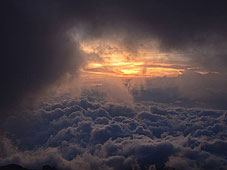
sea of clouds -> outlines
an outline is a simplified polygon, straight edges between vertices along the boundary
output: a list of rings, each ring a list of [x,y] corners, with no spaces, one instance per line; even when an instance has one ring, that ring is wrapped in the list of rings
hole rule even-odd
[[[4,22],[1,27],[1,51],[0,74],[0,166],[12,163],[29,168],[39,169],[44,165],[48,164],[62,170],[101,170],[158,169],[206,169],[227,169],[227,114],[226,110],[227,92],[226,84],[227,64],[227,24],[226,1],[216,1],[168,1],[123,1],[59,0],[29,1],[8,0],[1,3],[0,10]],[[198,69],[194,70],[203,74],[189,72],[174,78],[162,77],[155,80],[145,82],[144,88],[138,90],[123,87],[115,81],[100,89],[107,95],[103,97],[95,93],[82,93],[81,97],[76,99],[63,94],[43,103],[36,109],[30,109],[39,97],[45,96],[46,92],[70,74],[78,76],[79,70],[85,65],[87,61],[79,46],[81,41],[104,38],[111,40],[122,36],[124,46],[135,51],[140,42],[157,42],[161,52],[182,54],[183,59],[187,59],[190,65]],[[71,30],[75,30],[75,43],[68,36]],[[129,89],[133,95],[128,94]]]
[[[107,101],[101,96],[90,95],[85,93],[78,99],[70,99],[66,96],[61,96],[59,100],[55,99],[51,102],[45,103],[38,109],[18,115],[12,115],[7,118],[1,126],[1,130],[4,134],[0,141],[0,165],[4,165],[12,163],[21,165],[27,168],[40,168],[46,164],[57,167],[59,169],[104,170],[102,169],[120,170],[143,169],[141,170],[180,169],[213,169],[227,169],[227,112],[224,110],[205,109],[193,107],[187,108],[164,103],[150,102],[132,102],[127,104]]]

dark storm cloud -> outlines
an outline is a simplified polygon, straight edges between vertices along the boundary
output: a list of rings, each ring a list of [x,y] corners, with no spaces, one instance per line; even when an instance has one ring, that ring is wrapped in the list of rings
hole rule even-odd
[[[227,62],[226,58],[227,33],[226,31],[227,25],[225,21],[227,16],[225,8],[227,2],[223,1],[216,2],[212,1],[182,1],[178,0],[170,1],[157,1],[153,0],[153,1],[106,1],[97,3],[98,17],[98,27],[101,25],[97,30],[103,29],[115,31],[115,32],[120,31],[127,35],[125,39],[126,46],[132,47],[132,49],[138,46],[137,40],[144,39],[153,39],[160,42],[160,46],[163,51],[177,51],[184,54],[187,58],[192,59],[193,64],[204,67],[209,70],[226,72],[226,66]]]
[[[80,24],[84,25],[85,37],[93,38],[111,34],[119,34],[125,36],[125,45],[130,48],[136,45],[137,40],[144,39],[154,39],[160,41],[162,50],[176,50],[185,53],[185,56],[191,58],[195,64],[204,66],[213,71],[220,71],[225,72],[227,63],[226,56],[226,45],[227,41],[226,34],[227,27],[226,20],[226,5],[224,1],[180,1],[176,0],[172,1],[113,1],[109,0],[105,1],[77,1],[69,0],[65,1],[55,0],[39,1],[33,2],[26,0],[20,1],[10,0],[1,2],[1,76],[1,99],[0,103],[1,108],[8,108],[13,106],[24,99],[24,96],[32,96],[57,80],[65,73],[77,69],[81,62],[81,55],[75,44],[69,41],[65,35],[67,31]]]
[[[1,78],[1,83],[0,87],[1,91],[0,106],[3,110],[21,103],[25,96],[33,96],[55,81],[68,71],[72,71],[72,68],[76,70],[81,61],[80,55],[77,48],[77,44],[74,44],[64,35],[66,30],[67,25],[65,25],[63,17],[58,12],[49,1],[44,2],[16,1],[10,0],[10,1],[1,1],[1,17],[4,17],[1,21],[1,72],[0,70]]]

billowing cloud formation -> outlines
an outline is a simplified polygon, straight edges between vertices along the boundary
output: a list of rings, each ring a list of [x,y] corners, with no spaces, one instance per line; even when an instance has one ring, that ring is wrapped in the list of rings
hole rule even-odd
[[[1,125],[1,129],[4,131],[5,137],[0,140],[0,165],[15,163],[22,165],[29,168],[39,168],[47,163],[60,169],[112,169],[116,170],[125,169],[187,169],[227,169],[226,152],[226,127],[227,115],[225,111],[221,110],[213,110],[194,108],[188,108],[172,106],[167,104],[149,103],[139,103],[129,106],[107,102],[96,97],[97,98],[83,96],[80,100],[69,99],[53,104],[47,104],[32,113],[25,114],[20,117],[11,116]]]
[[[211,71],[226,72],[226,42],[227,44],[226,31],[227,27],[226,20],[227,15],[225,10],[226,2],[222,1],[217,2],[209,1],[190,1],[186,2],[177,0],[167,2],[154,0],[150,1],[114,1],[110,0],[97,2],[91,1],[79,1],[67,0],[69,1],[52,0],[32,2],[27,0],[20,1],[12,0],[1,2],[1,15],[3,18],[1,26],[1,72],[1,97],[0,104],[1,108],[8,108],[23,100],[25,96],[32,96],[56,81],[65,73],[78,68],[81,62],[81,56],[76,44],[71,43],[64,34],[75,27],[83,33],[83,38],[112,37],[116,35],[121,36],[125,38],[124,44],[127,48],[132,50],[136,49],[138,40],[156,41],[160,44],[160,48],[165,51],[176,51],[191,59],[194,64],[205,68]]]

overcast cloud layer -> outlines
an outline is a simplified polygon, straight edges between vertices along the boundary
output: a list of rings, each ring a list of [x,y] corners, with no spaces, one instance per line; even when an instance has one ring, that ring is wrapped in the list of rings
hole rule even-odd
[[[76,72],[83,62],[83,56],[77,46],[77,42],[73,42],[66,36],[68,31],[76,27],[77,32],[83,31],[83,38],[96,38],[117,35],[125,38],[125,45],[130,49],[135,49],[139,40],[157,41],[160,45],[161,51],[176,51],[184,54],[184,56],[190,59],[193,64],[202,67],[209,71],[220,72],[225,75],[227,66],[226,47],[227,39],[226,34],[227,26],[226,21],[227,17],[225,1],[182,1],[178,0],[170,1],[113,1],[109,0],[103,1],[88,1],[69,0],[65,1],[55,0],[35,1],[24,0],[20,1],[14,0],[1,1],[1,15],[2,19],[1,24],[1,79],[1,98],[0,102],[1,110],[7,111],[9,107],[16,106],[27,98],[41,95],[42,91],[60,79],[66,72]],[[29,103],[27,99],[24,103]]]

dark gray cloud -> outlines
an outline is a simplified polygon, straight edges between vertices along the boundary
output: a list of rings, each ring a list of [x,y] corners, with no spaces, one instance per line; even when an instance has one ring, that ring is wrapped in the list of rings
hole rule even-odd
[[[54,83],[66,73],[68,72],[77,71],[78,67],[82,61],[81,55],[77,47],[77,44],[72,42],[66,35],[67,25],[64,18],[53,2],[49,1],[44,4],[44,1],[40,2],[21,1],[21,2],[10,0],[10,1],[1,1],[1,17],[3,17],[1,21],[1,66],[1,86],[0,84],[1,94],[0,103],[1,112],[5,112],[5,109],[17,107],[19,103],[25,103],[27,107],[34,99],[33,97],[40,93],[41,90],[45,90],[48,86]],[[27,101],[23,101],[25,96]]]
[[[150,1],[115,1],[109,0],[96,2],[92,1],[66,0],[68,1],[52,0],[32,2],[26,0],[20,1],[12,0],[1,2],[1,72],[1,109],[12,107],[24,100],[24,96],[33,96],[58,80],[64,73],[76,70],[81,63],[81,55],[75,44],[71,44],[65,35],[66,32],[76,26],[83,25],[82,28],[86,38],[95,38],[108,35],[114,35],[118,34],[125,37],[125,44],[128,48],[133,49],[137,46],[137,40],[152,39],[159,41],[162,50],[167,51],[175,50],[180,52],[193,61],[194,65],[198,65],[207,68],[208,70],[226,72],[226,32],[227,28],[226,19],[225,1],[191,1],[185,2],[177,0],[171,1],[158,1],[154,0]]]

